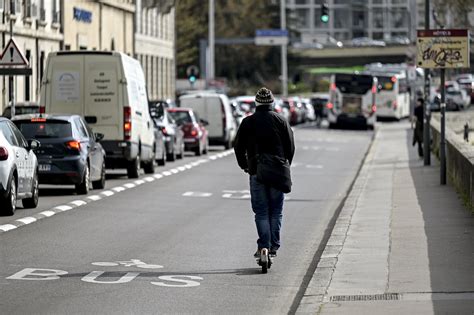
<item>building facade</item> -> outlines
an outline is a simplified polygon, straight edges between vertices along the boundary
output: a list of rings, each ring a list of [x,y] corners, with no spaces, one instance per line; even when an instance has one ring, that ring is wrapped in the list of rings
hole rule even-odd
[[[148,95],[150,100],[166,99],[175,99],[175,94],[176,69],[175,62],[175,9],[173,0],[157,0],[153,1],[145,0],[136,0],[135,39],[135,58],[139,60],[144,70],[148,89]]]
[[[119,51],[127,54],[133,57],[134,47],[134,22],[135,6],[133,0],[62,0],[61,12],[64,23],[63,27],[64,39],[63,50],[89,50],[112,51]]]
[[[20,102],[29,101],[33,102],[39,100],[40,84],[44,72],[47,55],[51,52],[59,50],[63,39],[61,32],[60,13],[60,0],[15,0],[11,9],[9,5],[11,1],[0,1],[0,12],[1,18],[0,23],[1,43],[1,47],[5,47],[10,38],[9,32],[10,28],[10,19],[13,24],[13,35],[16,43],[28,61],[32,71],[32,76],[14,76],[14,88],[15,102]],[[11,96],[8,77],[2,76],[0,79],[0,89],[1,93],[0,102],[0,109],[2,110],[11,102]]]
[[[292,24],[301,34],[301,41],[304,43],[311,43],[325,36],[329,36],[343,42],[359,37],[367,37],[378,40],[389,40],[396,37],[405,37],[414,41],[417,22],[417,0],[287,0],[287,7],[292,12],[293,18]],[[321,5],[327,2],[329,9],[329,19],[328,23],[323,23],[320,18],[321,12]]]

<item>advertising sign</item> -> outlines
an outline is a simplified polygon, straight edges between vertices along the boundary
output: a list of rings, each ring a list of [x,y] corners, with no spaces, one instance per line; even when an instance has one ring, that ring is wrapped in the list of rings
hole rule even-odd
[[[468,30],[455,30],[444,29],[440,30],[417,30],[417,67],[436,69],[439,68],[469,68],[470,64],[469,41],[469,35]]]

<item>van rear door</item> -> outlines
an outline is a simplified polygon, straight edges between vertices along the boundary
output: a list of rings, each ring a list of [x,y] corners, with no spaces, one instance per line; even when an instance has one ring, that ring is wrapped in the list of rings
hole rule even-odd
[[[86,79],[84,83],[85,87],[84,100],[84,115],[86,119],[91,125],[95,132],[99,132],[104,134],[107,140],[123,140],[123,89],[119,87],[122,76],[122,72],[120,59],[118,56],[102,55],[85,55],[85,66],[84,73]]]
[[[208,127],[209,137],[212,138],[224,137],[225,133],[224,134],[225,118],[225,110],[220,98],[217,94],[216,96],[209,96],[205,97],[206,103],[207,115],[207,119],[209,123]]]
[[[82,115],[83,113],[84,70],[84,57],[79,55],[49,55],[46,76],[49,80],[43,81],[43,87],[40,106],[45,106],[46,113],[65,113]]]

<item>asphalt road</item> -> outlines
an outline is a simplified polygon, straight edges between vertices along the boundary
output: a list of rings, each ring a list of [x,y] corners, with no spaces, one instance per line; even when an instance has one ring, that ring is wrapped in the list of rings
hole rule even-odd
[[[138,183],[117,175],[111,175],[106,187],[115,194],[91,192],[104,198],[95,201],[87,199],[87,204],[0,234],[0,309],[3,314],[39,314],[222,313],[260,313],[277,314],[288,313],[293,305],[329,223],[355,176],[371,140],[372,132],[329,130],[309,127],[296,130],[296,154],[292,170],[294,186],[285,203],[281,248],[275,263],[267,275],[262,275],[252,255],[256,247],[256,233],[248,193],[248,177],[238,168],[233,154],[214,151],[203,157],[190,157],[157,169],[158,175],[154,177],[143,176]],[[15,217],[1,218],[0,225],[25,216],[31,216],[55,206],[87,197],[68,195],[69,191],[42,190],[41,207],[36,210],[18,210]],[[129,189],[111,189],[128,184]]]

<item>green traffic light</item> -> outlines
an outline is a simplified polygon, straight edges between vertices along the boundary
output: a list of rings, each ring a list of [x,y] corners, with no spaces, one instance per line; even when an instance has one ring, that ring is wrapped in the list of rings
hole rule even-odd
[[[323,15],[321,16],[321,20],[323,23],[327,23],[329,20],[329,16],[327,15]]]
[[[193,83],[196,81],[196,77],[194,76],[190,76],[189,79],[190,82]]]

